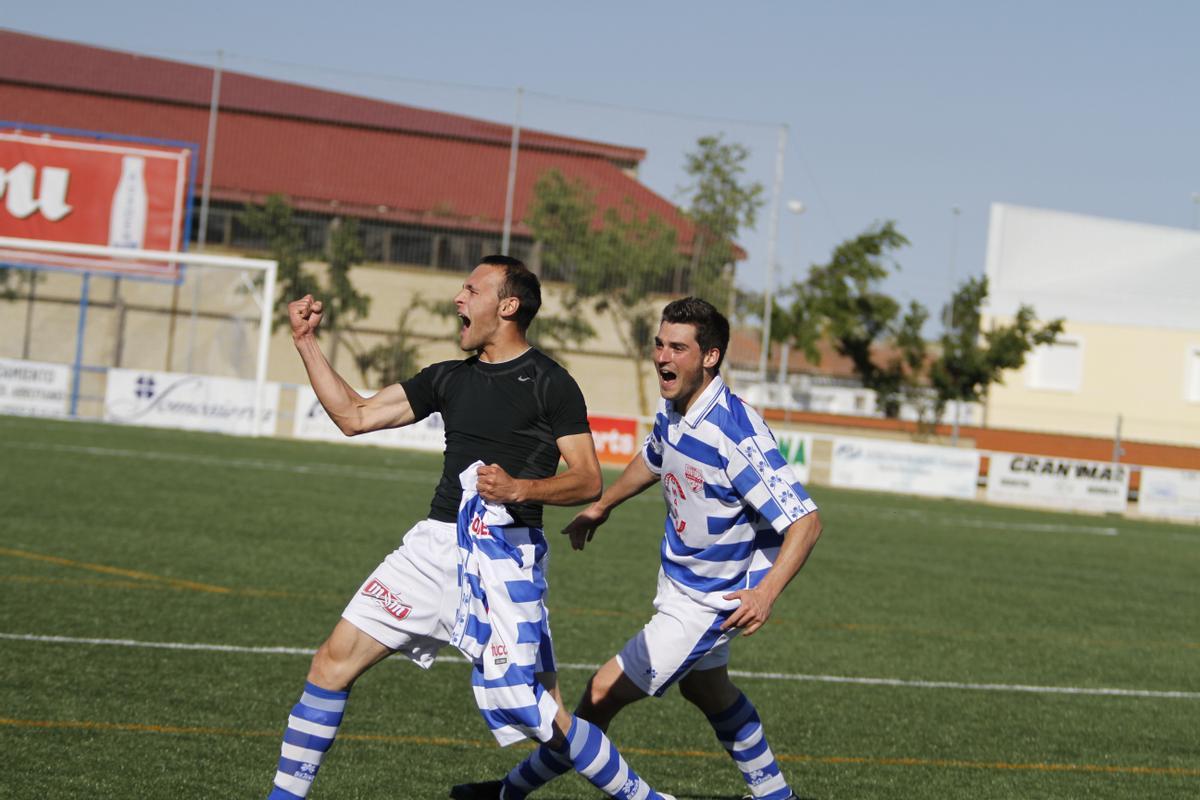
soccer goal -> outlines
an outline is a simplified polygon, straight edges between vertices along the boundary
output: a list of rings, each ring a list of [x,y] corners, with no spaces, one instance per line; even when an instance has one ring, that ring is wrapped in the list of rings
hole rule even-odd
[[[116,247],[0,236],[0,413],[99,419],[113,422],[256,435],[273,434],[278,410],[279,385],[267,381],[277,269],[276,261],[232,256]]]

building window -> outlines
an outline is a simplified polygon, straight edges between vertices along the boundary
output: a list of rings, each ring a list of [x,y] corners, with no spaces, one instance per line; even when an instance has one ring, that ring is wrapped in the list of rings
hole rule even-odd
[[[1030,355],[1026,369],[1026,384],[1029,389],[1065,392],[1078,392],[1082,389],[1083,377],[1083,340],[1077,337],[1063,337],[1053,344],[1038,346]]]
[[[1194,345],[1188,349],[1185,373],[1185,394],[1187,402],[1200,403],[1200,345]]]

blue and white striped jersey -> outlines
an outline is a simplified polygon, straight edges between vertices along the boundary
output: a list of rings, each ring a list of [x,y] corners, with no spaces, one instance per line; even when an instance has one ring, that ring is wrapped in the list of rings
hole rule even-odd
[[[670,401],[662,400],[642,452],[646,465],[661,478],[667,513],[661,551],[663,572],[686,594],[714,609],[732,609],[739,603],[722,599],[725,593],[757,585],[774,562],[788,526],[817,509],[779,452],[773,435],[760,416],[726,387],[717,375],[684,416],[677,412]]]

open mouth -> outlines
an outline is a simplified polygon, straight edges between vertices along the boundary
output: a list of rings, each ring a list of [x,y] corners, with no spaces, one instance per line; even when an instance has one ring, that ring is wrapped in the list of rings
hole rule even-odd
[[[669,388],[673,386],[677,377],[677,373],[666,367],[661,367],[658,371],[660,382],[664,388]]]
[[[461,329],[464,330],[468,329],[471,325],[471,320],[466,316],[462,314],[458,314],[461,325]]]

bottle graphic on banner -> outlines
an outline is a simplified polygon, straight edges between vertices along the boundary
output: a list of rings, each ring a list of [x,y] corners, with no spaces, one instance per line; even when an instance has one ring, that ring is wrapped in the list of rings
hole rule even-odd
[[[122,162],[121,177],[114,193],[111,208],[109,242],[109,246],[140,249],[144,246],[147,217],[148,200],[144,174],[145,158],[137,156],[124,156]]]

